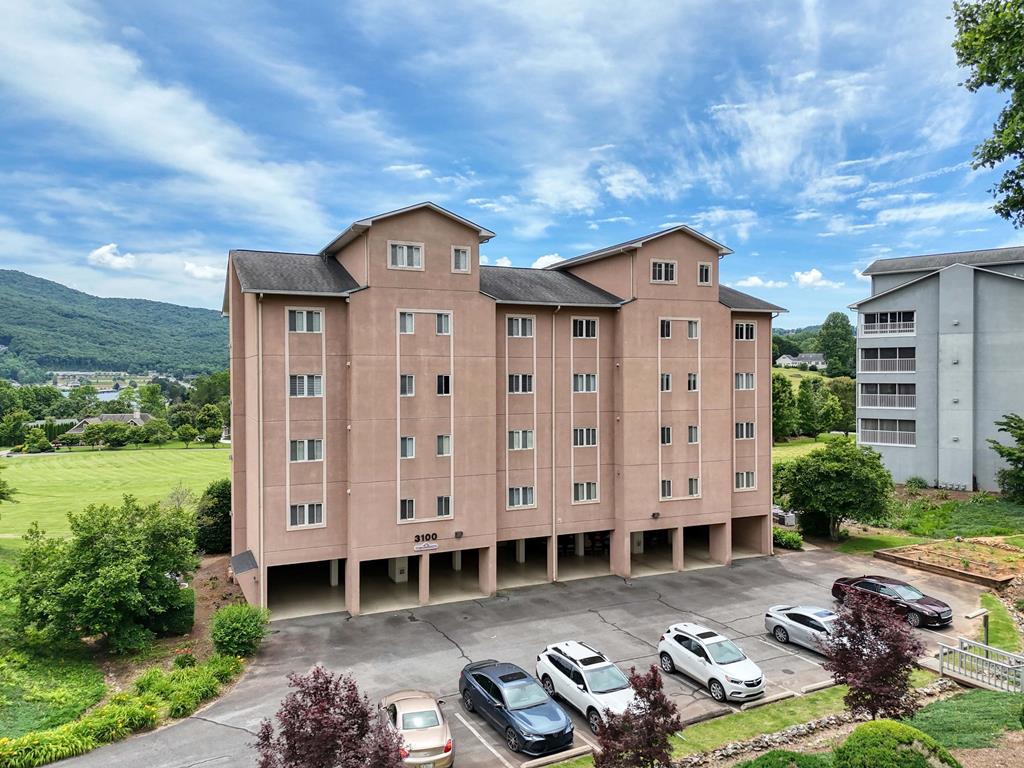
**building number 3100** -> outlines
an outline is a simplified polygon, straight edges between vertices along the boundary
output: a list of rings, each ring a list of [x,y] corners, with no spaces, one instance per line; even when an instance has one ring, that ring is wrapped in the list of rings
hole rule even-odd
[[[438,537],[437,533],[426,533],[424,534],[416,534],[414,538],[414,543],[419,543],[426,542],[437,541]]]

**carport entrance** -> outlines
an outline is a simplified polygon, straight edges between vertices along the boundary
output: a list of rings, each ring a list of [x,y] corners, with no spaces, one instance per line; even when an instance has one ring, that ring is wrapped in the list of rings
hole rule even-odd
[[[770,531],[768,516],[753,516],[749,517],[736,518],[732,520],[732,559],[759,556],[768,554],[768,535]]]
[[[319,561],[269,567],[267,577],[267,597],[272,620],[279,620],[346,610],[344,584],[344,561]]]
[[[673,565],[673,531],[669,529],[633,532],[630,534],[631,566],[630,573],[633,578],[669,572],[676,570]]]
[[[497,589],[507,589],[543,583],[548,581],[548,545],[549,537],[530,538],[497,542]]]
[[[429,555],[429,599],[431,603],[447,602],[472,599],[482,596],[479,575],[479,554],[477,549],[468,549],[449,552],[435,552]]]
[[[419,605],[419,555],[405,557],[364,561],[360,562],[360,612],[363,614],[411,608]]]
[[[606,575],[610,572],[610,530],[558,535],[558,579],[562,581]]]
[[[691,570],[718,565],[712,560],[710,540],[711,533],[709,525],[688,526],[683,531],[684,545],[684,570]]]

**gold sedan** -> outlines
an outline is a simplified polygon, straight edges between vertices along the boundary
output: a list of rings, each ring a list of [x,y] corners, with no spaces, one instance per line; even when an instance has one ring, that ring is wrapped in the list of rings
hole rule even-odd
[[[402,690],[382,698],[379,707],[382,714],[403,739],[401,754],[404,764],[421,768],[451,768],[454,757],[453,741],[450,730],[437,700],[426,692],[413,690]]]

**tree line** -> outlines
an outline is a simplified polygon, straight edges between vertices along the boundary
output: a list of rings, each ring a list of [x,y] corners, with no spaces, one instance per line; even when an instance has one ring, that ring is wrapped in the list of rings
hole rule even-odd
[[[856,338],[854,329],[846,313],[837,311],[829,314],[821,326],[812,326],[789,332],[777,332],[773,334],[772,358],[773,362],[783,355],[795,356],[804,353],[820,353],[825,357],[826,366],[822,373],[830,377],[856,377]]]

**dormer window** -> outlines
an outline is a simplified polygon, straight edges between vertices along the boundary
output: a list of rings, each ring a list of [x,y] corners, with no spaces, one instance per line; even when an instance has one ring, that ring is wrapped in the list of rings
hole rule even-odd
[[[452,251],[452,272],[457,273],[470,273],[470,248],[463,246],[453,246]]]
[[[423,270],[423,243],[389,242],[389,268],[395,269]]]

